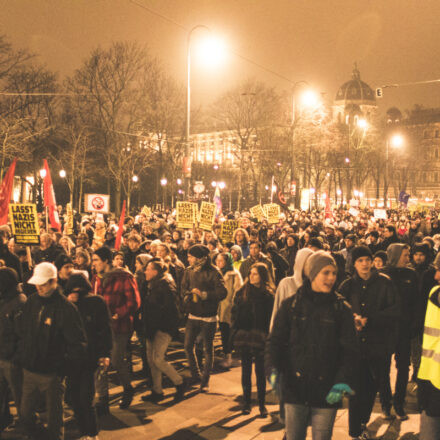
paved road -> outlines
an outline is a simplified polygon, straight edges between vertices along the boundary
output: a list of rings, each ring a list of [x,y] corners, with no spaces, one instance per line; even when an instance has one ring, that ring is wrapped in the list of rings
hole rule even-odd
[[[112,400],[111,415],[101,418],[100,440],[223,440],[281,440],[283,436],[283,428],[270,417],[263,419],[259,418],[258,407],[254,407],[249,416],[242,416],[240,410],[241,387],[240,382],[240,366],[225,372],[221,370],[217,361],[215,371],[210,382],[210,393],[200,395],[195,388],[189,391],[188,396],[185,400],[177,404],[172,403],[174,389],[165,380],[165,391],[167,398],[159,404],[145,403],[139,397],[147,391],[145,383],[139,376],[140,360],[135,358],[135,371],[133,383],[137,391],[132,406],[127,410],[120,410],[116,403],[122,389],[114,382],[111,389]],[[385,422],[380,416],[380,405],[376,404],[369,426],[371,433],[386,440],[413,440],[418,438],[416,434],[419,429],[419,416],[416,412],[414,384],[410,384],[408,401],[409,420],[401,423],[396,420],[392,423]],[[333,438],[337,440],[349,439],[347,432],[348,420],[348,409],[342,409],[338,412]],[[181,345],[174,342],[167,356],[179,370],[187,374],[185,359]],[[78,439],[78,434],[74,423],[66,410],[66,440]],[[267,407],[270,413],[276,413],[277,407],[273,394],[269,393]],[[20,439],[11,431],[5,435],[5,439]],[[252,398],[256,400],[256,389]],[[309,431],[308,439],[312,437]]]

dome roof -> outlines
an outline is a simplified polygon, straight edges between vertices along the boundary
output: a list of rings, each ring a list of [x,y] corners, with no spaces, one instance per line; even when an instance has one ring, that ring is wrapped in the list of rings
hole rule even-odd
[[[367,104],[375,105],[376,102],[373,90],[371,89],[369,85],[364,82],[360,80],[360,73],[356,65],[353,70],[352,79],[341,86],[336,94],[335,101],[355,101],[357,102],[362,101]]]

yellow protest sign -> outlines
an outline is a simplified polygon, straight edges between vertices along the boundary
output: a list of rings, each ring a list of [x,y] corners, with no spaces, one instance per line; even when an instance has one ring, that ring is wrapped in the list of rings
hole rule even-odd
[[[195,222],[194,207],[192,202],[186,202],[178,201],[176,205],[176,217],[177,227],[183,229],[192,229]]]
[[[264,218],[265,220],[266,215],[264,210],[262,206],[261,205],[257,205],[250,208],[251,217],[254,218],[256,218],[260,223]]]
[[[199,228],[203,230],[210,231],[212,230],[212,226],[214,222],[216,210],[216,205],[213,203],[211,203],[204,201],[201,204],[199,215]]]
[[[12,233],[14,236],[16,244],[29,245],[38,245],[40,242],[40,234],[36,204],[9,204],[9,213],[12,229]]]
[[[66,208],[66,231],[67,235],[73,235],[74,231],[73,230],[74,226],[74,222],[72,206],[71,203],[67,203]]]
[[[264,207],[268,221],[269,224],[276,224],[279,222],[280,214],[280,207],[279,205],[275,203],[270,203],[272,204],[265,204]]]
[[[220,236],[221,239],[224,244],[229,243],[233,241],[233,235],[236,229],[238,229],[239,225],[237,220],[227,220],[222,223],[221,227]]]

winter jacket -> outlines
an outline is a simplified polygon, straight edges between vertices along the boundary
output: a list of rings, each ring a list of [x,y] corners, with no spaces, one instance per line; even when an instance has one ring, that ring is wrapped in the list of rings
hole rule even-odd
[[[399,338],[403,337],[408,338],[414,336],[417,332],[417,322],[416,322],[418,299],[418,280],[416,272],[412,269],[407,267],[400,268],[400,267],[387,266],[381,271],[390,277],[394,284],[399,298],[400,311],[399,322]]]
[[[274,295],[264,288],[259,288],[252,285],[244,285],[236,294],[232,311],[232,343],[236,349],[250,348],[256,350],[264,350],[267,334],[268,336],[274,300]],[[244,294],[246,288],[249,288],[247,299],[245,301]]]
[[[278,286],[279,282],[284,278],[285,278],[289,269],[289,264],[287,260],[281,254],[276,251],[270,251],[268,252],[273,264],[275,275],[275,285]]]
[[[179,316],[177,304],[177,294],[175,282],[170,276],[165,276],[149,281],[144,284],[142,316],[142,321],[145,335],[149,340],[153,339],[157,331],[167,333],[172,337],[176,335],[178,328]]]
[[[34,258],[35,264],[38,264],[42,262],[47,262],[54,263],[54,262],[59,255],[64,254],[65,254],[65,251],[63,247],[54,243],[52,243],[46,250],[38,249],[35,253]]]
[[[8,247],[4,244],[0,244],[0,259],[4,261],[6,266],[11,268],[14,269],[17,273],[19,281],[23,280],[22,268],[18,257],[14,254],[9,251]]]
[[[112,337],[110,319],[110,314],[107,306],[103,298],[97,295],[86,295],[80,296],[76,305],[80,313],[88,341],[86,354],[84,360],[84,364],[95,369],[98,365],[98,360],[103,357],[110,357],[110,353],[112,348]]]
[[[188,313],[198,317],[213,317],[217,315],[218,305],[227,296],[227,292],[222,274],[216,267],[208,263],[200,269],[202,270],[196,270],[190,266],[185,269],[182,281],[181,293],[184,299],[185,309]],[[198,297],[195,302],[191,290],[196,288],[202,292],[206,292],[207,295],[205,299]]]
[[[57,289],[49,297],[44,298],[35,293],[29,297],[23,308],[23,312],[19,320],[19,346],[18,355],[21,366],[31,372],[46,374],[56,374],[63,377],[69,368],[75,368],[84,358],[87,346],[86,336],[78,309]]]
[[[352,383],[351,373],[353,364],[358,358],[358,350],[352,310],[340,295],[333,293],[321,293],[313,292],[308,281],[294,295],[283,302],[274,322],[268,341],[266,353],[267,357],[267,365],[277,369],[281,374],[281,383],[282,391],[285,402],[321,408],[331,407],[325,399],[333,385],[339,383]]]
[[[280,254],[282,256],[287,260],[288,264],[288,268],[287,275],[289,276],[293,275],[293,269],[297,252],[298,252],[297,246],[295,245],[290,247],[286,246],[285,248],[281,249]]]
[[[364,280],[356,274],[342,283],[338,290],[351,306],[352,312],[367,318],[367,324],[358,334],[359,343],[362,356],[369,358],[381,356],[384,357],[392,354],[394,350],[397,336],[397,325],[400,311],[397,294],[394,286],[390,278],[383,274],[374,271],[368,280]]]
[[[18,291],[11,291],[4,295],[0,299],[0,359],[10,361],[17,354],[18,344],[18,339],[17,330],[18,320],[22,313],[24,305],[26,301],[26,296]]]
[[[140,297],[137,284],[133,275],[129,272],[123,269],[117,268],[113,268],[108,272],[104,273],[102,277],[95,276],[92,284],[95,294],[101,295],[107,304],[112,318],[111,322],[113,331],[118,334],[125,333],[131,333],[133,330],[133,316],[140,306]],[[117,319],[113,319],[114,314],[118,315]]]
[[[134,274],[136,269],[135,267],[136,257],[144,252],[143,251],[142,249],[137,249],[136,251],[132,251],[131,249],[127,247],[124,251],[124,261],[130,272]]]
[[[219,322],[223,322],[231,325],[232,321],[231,312],[234,301],[235,296],[237,291],[239,290],[243,283],[240,273],[235,269],[227,272],[223,275],[225,286],[228,292],[226,298],[220,302],[219,306],[218,311]]]

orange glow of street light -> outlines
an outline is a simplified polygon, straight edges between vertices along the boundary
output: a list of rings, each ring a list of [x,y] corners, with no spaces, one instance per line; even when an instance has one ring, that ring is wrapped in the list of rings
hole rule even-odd
[[[362,129],[365,130],[368,128],[368,122],[364,119],[358,119],[357,122],[357,126]]]
[[[204,65],[213,68],[223,64],[226,57],[226,46],[225,42],[221,39],[217,37],[211,36],[207,36],[199,39],[194,45],[194,52],[199,62]]]
[[[395,148],[400,148],[404,145],[405,141],[404,137],[402,135],[398,134],[391,136],[390,145]]]
[[[300,98],[300,102],[302,106],[308,108],[312,108],[317,107],[320,101],[319,97],[315,91],[311,90],[306,90],[301,94]]]

